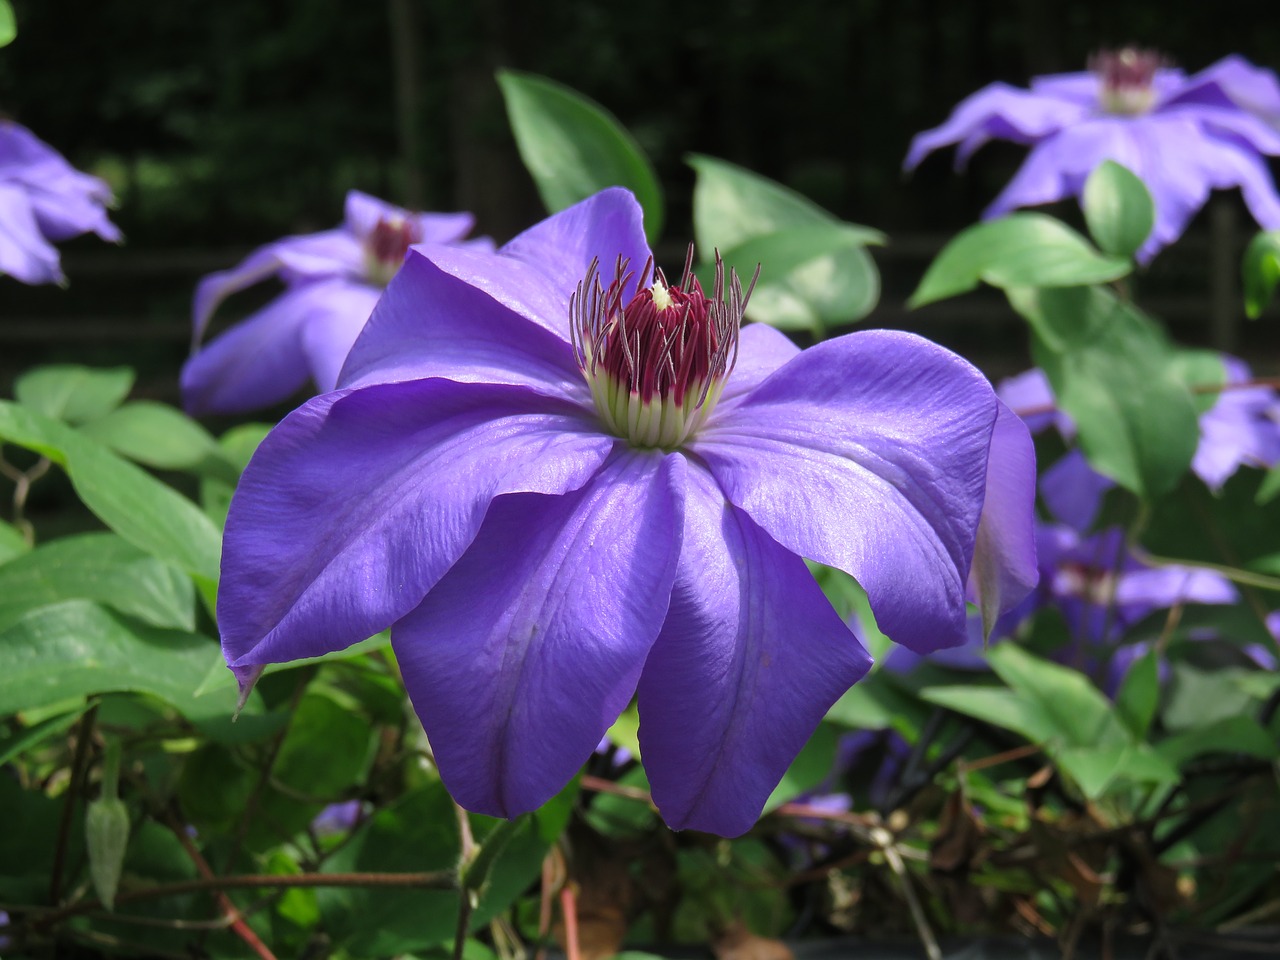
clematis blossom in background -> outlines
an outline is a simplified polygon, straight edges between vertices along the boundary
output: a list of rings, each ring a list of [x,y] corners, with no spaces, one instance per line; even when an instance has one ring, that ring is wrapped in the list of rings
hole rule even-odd
[[[113,200],[111,190],[103,180],[76,170],[59,153],[18,123],[0,118],[0,271],[28,284],[65,282],[58,253],[52,244],[90,231],[109,242],[121,242],[121,231],[108,219],[106,208]]]
[[[346,198],[344,223],[338,228],[313,234],[288,237],[257,249],[236,267],[206,276],[197,287],[193,305],[193,354],[184,367],[180,378],[185,407],[192,415],[241,413],[285,400],[312,379],[322,393],[333,389],[345,358],[389,280],[399,268],[411,244],[467,244],[484,251],[493,249],[488,239],[463,240],[475,224],[471,214],[412,213],[353,189]],[[260,310],[201,347],[213,313],[226,297],[275,275],[285,284],[286,291]]]
[[[1271,387],[1249,384],[1253,376],[1247,364],[1235,357],[1222,354],[1226,388],[1219,391],[1211,407],[1199,416],[1200,437],[1190,468],[1216,493],[1242,465],[1268,469],[1280,461],[1280,398]],[[1055,518],[1082,532],[1092,525],[1104,495],[1115,484],[1091,468],[1082,452],[1074,448],[1042,474],[1040,493]],[[1075,438],[1075,425],[1068,414],[1057,409],[1054,394],[1046,376],[1037,368],[1000,382],[997,393],[1005,403],[1021,416],[1033,434],[1055,425],[1066,441]]]
[[[267,664],[338,650],[386,628],[447,789],[468,809],[507,818],[542,805],[574,775],[633,696],[638,698],[641,749],[656,804],[669,825],[737,836],[752,826],[770,792],[829,707],[868,668],[871,659],[826,600],[802,558],[844,569],[865,588],[882,631],[921,652],[965,642],[966,589],[990,610],[1012,607],[1034,585],[1034,455],[1028,432],[971,364],[924,339],[895,331],[859,331],[801,351],[772,327],[739,325],[750,291],[720,263],[707,291],[688,272],[674,285],[653,267],[636,198],[615,187],[556,214],[490,255],[445,245],[410,252],[347,359],[336,390],[305,403],[267,436],[245,473],[227,518],[218,606],[224,654],[245,690]]]
[[[1055,608],[1063,615],[1072,645],[1055,653],[1056,659],[1094,674],[1107,693],[1114,694],[1131,664],[1150,647],[1144,643],[1126,643],[1128,630],[1154,612],[1188,604],[1232,604],[1239,600],[1238,591],[1226,577],[1213,570],[1180,565],[1151,566],[1129,550],[1123,530],[1114,527],[1087,535],[1067,524],[1041,523],[1037,525],[1037,556],[1040,569],[1038,585],[1019,605],[1001,617],[991,634],[991,643],[1011,638],[1025,621],[1045,606]],[[956,670],[987,670],[983,639],[978,617],[970,617],[970,639],[964,646],[942,651],[925,658],[905,649],[893,649],[884,667],[902,674],[926,661]]]
[[[1142,263],[1179,237],[1213,190],[1239,187],[1254,219],[1266,229],[1280,228],[1280,202],[1264,157],[1280,155],[1280,84],[1273,72],[1255,67],[1239,56],[1230,56],[1192,76],[1164,65],[1161,57],[1149,51],[1129,48],[1092,57],[1088,72],[1033,77],[1028,91],[1002,83],[990,84],[962,101],[943,125],[915,136],[904,165],[913,170],[929,152],[957,143],[957,163],[962,166],[977,149],[994,138],[1031,146],[1031,151],[1013,179],[984,212],[984,218],[994,218],[1018,208],[1081,196],[1086,178],[1105,160],[1117,162],[1141,177],[1156,205],[1154,229],[1137,254]]]

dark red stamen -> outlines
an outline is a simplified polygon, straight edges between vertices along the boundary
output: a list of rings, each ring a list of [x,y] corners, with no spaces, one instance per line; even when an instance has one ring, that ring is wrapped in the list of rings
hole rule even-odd
[[[416,223],[405,217],[381,218],[366,242],[369,253],[379,264],[399,266],[403,261],[410,245],[421,241],[421,232]]]

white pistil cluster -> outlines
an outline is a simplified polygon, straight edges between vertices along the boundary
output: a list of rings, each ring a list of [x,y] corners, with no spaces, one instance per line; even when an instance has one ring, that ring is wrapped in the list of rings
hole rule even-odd
[[[660,270],[654,271],[652,285],[645,286],[653,267],[648,260],[636,283],[636,291],[624,306],[622,296],[634,277],[623,259],[616,261],[614,278],[606,289],[594,260],[570,300],[570,325],[576,359],[591,389],[596,409],[610,431],[640,447],[676,449],[703,424],[714,408],[737,358],[738,332],[755,277],[745,293],[735,273],[730,269],[726,290],[724,263],[717,253],[712,295],[707,297],[692,272],[693,251],[690,247],[680,284],[670,287]]]
[[[1158,53],[1133,47],[1127,47],[1116,51],[1103,51],[1090,57],[1088,67],[1100,80],[1100,106],[1107,113],[1129,116],[1135,116],[1149,112],[1155,103],[1156,95],[1154,84],[1156,72],[1166,62]]]
[[[366,276],[370,282],[378,286],[386,286],[402,266],[409,246],[421,239],[417,225],[411,220],[399,215],[394,215],[379,220],[372,232],[363,240],[364,264]]]

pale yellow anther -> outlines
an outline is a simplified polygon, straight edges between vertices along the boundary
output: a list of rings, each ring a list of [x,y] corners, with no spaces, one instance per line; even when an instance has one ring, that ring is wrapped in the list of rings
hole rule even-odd
[[[659,280],[654,283],[651,288],[653,306],[659,311],[664,311],[672,305],[673,301],[666,286]]]

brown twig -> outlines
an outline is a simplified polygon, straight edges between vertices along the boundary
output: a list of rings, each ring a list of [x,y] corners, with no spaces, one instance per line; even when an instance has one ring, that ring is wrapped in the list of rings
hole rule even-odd
[[[611,794],[617,796],[653,805],[652,797],[649,792],[637,787],[632,787],[594,776],[584,774],[581,778],[580,783],[582,789]]]
[[[93,736],[97,712],[96,702],[80,720],[70,779],[61,812],[53,862],[50,876],[49,903],[58,904],[61,894],[62,878],[73,813],[86,776],[88,749]]]
[[[158,885],[120,893],[114,898],[116,906],[196,893],[238,889],[279,889],[333,887],[401,887],[442,890],[456,890],[458,877],[453,869],[421,873],[339,873],[280,875],[241,875],[204,878]],[[100,909],[102,905],[95,897],[43,914],[31,923],[37,929],[47,929],[67,919]]]
[[[223,915],[228,922],[230,929],[262,960],[277,960],[274,954],[250,927],[237,907],[224,891],[217,891],[214,896]],[[207,879],[216,879],[213,871],[203,856],[180,825],[170,825],[171,829],[200,874]]]

